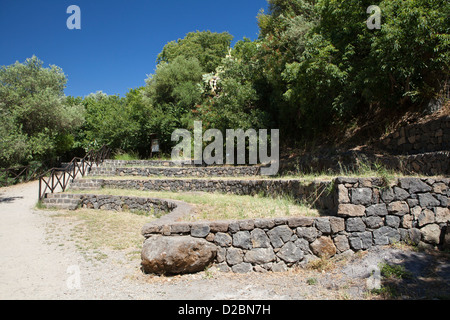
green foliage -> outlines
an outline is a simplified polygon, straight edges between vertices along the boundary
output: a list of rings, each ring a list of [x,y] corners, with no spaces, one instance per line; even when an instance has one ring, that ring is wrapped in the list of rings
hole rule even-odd
[[[138,154],[134,153],[117,153],[114,157],[113,156],[114,160],[123,160],[127,161],[132,160],[139,160],[140,158]]]
[[[158,55],[157,62],[162,63],[164,62],[169,63],[173,62],[176,58],[181,56],[187,59],[191,59],[194,58],[198,60],[203,72],[206,73],[213,72],[220,64],[222,59],[227,53],[233,38],[228,32],[219,33],[215,33],[208,31],[189,32],[185,37],[185,38],[172,41],[165,45],[161,53]]]
[[[280,128],[281,140],[286,144],[301,140],[311,140],[327,132],[332,126],[344,129],[361,117],[369,117],[376,110],[399,109],[428,103],[448,83],[450,58],[450,3],[446,0],[382,0],[377,3],[382,13],[381,30],[369,30],[366,24],[369,15],[365,10],[374,3],[369,0],[268,0],[269,12],[259,12],[257,20],[260,30],[260,37],[254,41],[244,38],[230,48],[233,37],[228,33],[190,32],[183,38],[166,44],[157,58],[157,70],[147,79],[144,87],[132,89],[123,97],[106,95],[100,92],[83,98],[64,96],[66,77],[59,67],[43,68],[41,61],[35,57],[0,69],[0,166],[8,166],[56,156],[75,148],[88,149],[106,144],[117,152],[148,157],[154,133],[158,136],[163,152],[169,153],[173,144],[171,134],[177,128],[192,129],[194,120],[202,120],[204,128],[231,129]],[[387,181],[389,175],[381,168],[374,169]]]
[[[385,0],[379,5],[385,18],[379,37],[373,37],[371,56],[378,62],[378,86],[385,80],[389,85],[389,89],[401,103],[408,101],[416,102],[421,99],[435,97],[436,91],[441,88],[443,81],[448,81],[450,60],[450,3],[445,0],[436,1],[426,0],[389,1]],[[388,76],[382,77],[383,74]]]
[[[201,96],[201,92],[199,85],[202,80],[202,70],[198,60],[194,58],[187,59],[182,56],[178,56],[170,63],[163,63],[159,64],[155,73],[146,80],[147,84],[145,88],[145,93],[149,100],[149,104],[153,106],[159,106],[166,112],[172,114],[175,118],[179,118],[196,104],[200,102]]]
[[[382,276],[386,278],[390,278],[405,279],[411,278],[412,276],[411,272],[407,271],[405,267],[402,265],[393,265],[386,263],[381,263],[379,267],[380,267],[380,271]]]
[[[223,59],[223,65],[217,71],[218,80],[217,84],[218,88],[215,94],[206,94],[206,97],[202,104],[197,106],[194,111],[196,118],[203,121],[204,127],[218,129],[225,133],[225,129],[235,129],[264,128],[267,121],[266,113],[258,108],[259,96],[252,80],[253,79],[256,67],[250,62],[244,64],[244,59],[232,56]]]
[[[83,139],[81,143],[86,149],[90,142],[95,140],[100,145],[106,144],[115,149],[117,148],[126,149],[130,147],[130,139],[136,129],[135,125],[130,121],[127,106],[124,99],[117,96],[109,96],[101,92],[97,92],[86,97],[83,101],[86,111],[86,120],[83,126]]]
[[[0,167],[8,167],[25,162],[31,158],[31,146],[27,142],[27,136],[23,134],[19,126],[14,123],[14,119],[12,115],[3,111],[0,115],[2,120],[0,124],[0,148],[2,151],[0,154]]]
[[[72,147],[71,132],[83,123],[83,106],[76,104],[68,103],[64,94],[64,90],[66,83],[66,77],[60,68],[54,65],[44,69],[42,61],[34,56],[23,63],[18,62],[9,66],[3,66],[0,70],[0,113],[2,120],[0,127],[1,138],[0,143],[2,150],[0,157],[0,166],[5,167],[21,164],[25,164],[32,160],[44,160],[54,157],[57,153],[66,151]]]
[[[142,157],[148,157],[150,150],[152,133],[155,128],[155,121],[154,112],[156,111],[144,102],[143,87],[129,90],[125,97],[120,97],[116,95],[110,96],[100,92],[85,97],[82,102],[86,110],[86,121],[77,136],[79,145],[86,150],[106,144],[113,150],[138,154]]]
[[[145,88],[143,89],[144,101],[149,111],[146,119],[147,125],[159,138],[164,151],[168,151],[171,146],[171,135],[174,130],[178,128],[185,128],[187,120],[191,111],[197,104],[201,102],[202,94],[201,86],[202,78],[202,70],[198,60],[195,58],[186,58],[183,56],[179,56],[169,63],[163,62],[158,65],[156,72],[147,79]]]
[[[420,0],[388,0],[379,2],[382,14],[382,30],[369,30],[366,24],[368,16],[366,10],[373,2],[366,0],[297,0],[293,1],[269,0],[269,14],[260,13],[258,20],[261,32],[259,56],[263,60],[268,88],[264,89],[270,93],[269,101],[277,106],[268,108],[272,118],[277,119],[281,131],[304,136],[314,136],[323,132],[332,124],[346,125],[351,118],[364,115],[374,106],[382,108],[400,108],[422,103],[435,96],[449,78],[449,51],[450,5],[448,1]]]

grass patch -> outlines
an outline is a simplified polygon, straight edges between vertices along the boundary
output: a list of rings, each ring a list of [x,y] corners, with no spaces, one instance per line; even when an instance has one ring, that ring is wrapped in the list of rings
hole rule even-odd
[[[114,155],[113,160],[121,160],[125,161],[136,160],[140,160],[140,158],[138,154],[136,153],[129,152],[127,153],[118,153]]]
[[[318,210],[309,208],[307,204],[298,203],[291,197],[285,196],[281,196],[274,198],[265,197],[261,195],[249,196],[245,196],[217,193],[189,192],[178,193],[174,192],[160,192],[133,190],[111,189],[102,189],[100,190],[90,191],[90,193],[98,194],[145,197],[161,199],[169,199],[182,201],[190,204],[195,207],[195,215],[185,218],[190,221],[207,220],[233,220],[259,218],[284,217],[295,216],[319,216]],[[77,193],[81,192],[73,190],[68,192]],[[82,191],[83,194],[88,191]]]
[[[301,180],[306,183],[310,183],[314,181],[330,181],[335,177],[316,177],[312,175],[306,176],[296,176],[292,175],[280,176],[262,176],[258,175],[250,176],[197,176],[193,175],[175,176],[153,175],[149,176],[129,175],[119,176],[121,175],[116,175],[112,176],[107,176],[106,180],[140,180],[144,181],[151,180],[205,180],[209,181],[224,180]],[[85,180],[100,179],[98,177],[86,175],[86,176],[80,178]]]
[[[113,156],[113,160],[133,161],[136,160],[171,160],[171,155],[169,154],[159,154],[153,158],[141,159],[141,158],[137,152],[127,152],[119,151]]]
[[[401,281],[402,280],[412,279],[412,273],[407,270],[403,265],[393,265],[386,263],[380,263],[378,267],[380,268],[380,273],[383,278],[383,284],[380,288],[372,289],[370,294],[375,294],[382,298],[387,299],[395,299],[399,297],[401,293],[406,288],[402,288]]]
[[[386,263],[382,263],[379,267],[380,267],[380,271],[382,276],[386,278],[387,278],[407,279],[411,278],[412,274],[408,271],[407,271],[405,267],[401,265],[391,265]]]
[[[339,176],[357,178],[381,178],[386,186],[395,178],[404,177],[421,177],[417,174],[407,174],[387,168],[380,162],[372,162],[364,160],[360,160],[355,168],[349,168],[339,163],[339,172],[330,172],[325,170],[320,172],[304,173],[297,168],[294,173],[287,175],[281,175],[276,177],[281,178],[299,178],[307,181],[318,180],[332,180]]]

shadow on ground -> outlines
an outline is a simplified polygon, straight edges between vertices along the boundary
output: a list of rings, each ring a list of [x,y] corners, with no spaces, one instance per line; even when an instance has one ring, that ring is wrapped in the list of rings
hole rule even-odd
[[[405,251],[396,252],[391,260],[382,264],[386,269],[381,268],[381,286],[380,293],[387,299],[424,299],[428,300],[441,299],[450,300],[450,253],[445,251],[429,250],[425,252]]]
[[[24,197],[21,196],[17,197],[4,197],[0,196],[0,203],[10,203],[14,202],[14,201],[19,199],[23,199]]]

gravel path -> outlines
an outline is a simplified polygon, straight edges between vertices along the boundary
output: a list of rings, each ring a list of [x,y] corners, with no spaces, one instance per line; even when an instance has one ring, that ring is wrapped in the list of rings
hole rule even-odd
[[[441,290],[440,295],[449,298],[449,285],[450,265],[448,259],[439,254],[429,254],[392,248],[378,248],[368,252],[348,257],[326,272],[320,272],[316,270],[302,269],[281,273],[254,273],[243,275],[220,273],[213,268],[197,274],[173,277],[162,277],[143,275],[139,268],[139,260],[132,260],[120,251],[103,252],[107,258],[98,260],[89,258],[89,254],[81,253],[69,236],[72,221],[51,217],[58,213],[54,211],[35,210],[38,184],[34,182],[0,189],[0,299],[60,300],[97,299],[115,300],[119,299],[148,300],[265,300],[372,299],[380,296],[367,295],[367,281],[372,267],[383,261],[405,264],[413,275],[413,279],[401,285],[406,291],[399,298],[428,298],[428,286]]]

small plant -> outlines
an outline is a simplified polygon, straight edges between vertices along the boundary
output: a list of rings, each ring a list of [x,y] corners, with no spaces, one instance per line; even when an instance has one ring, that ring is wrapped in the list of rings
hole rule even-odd
[[[383,277],[387,278],[408,279],[412,277],[412,274],[408,271],[406,270],[404,266],[400,265],[392,265],[385,263],[383,263],[379,265],[381,274]]]
[[[330,180],[332,181],[326,185],[325,190],[325,191],[328,196],[332,194],[334,191],[336,187],[336,182],[335,184],[336,179],[332,179],[334,180]]]
[[[382,184],[381,188],[388,188],[390,184],[392,177],[391,173],[381,164],[379,163],[375,163],[374,166],[375,170],[377,174],[377,177],[381,178],[382,182]]]
[[[118,153],[114,156],[114,160],[122,160],[126,161],[133,160],[138,160],[140,159],[138,154],[131,152],[126,153],[126,152],[124,153]]]
[[[43,204],[42,200],[38,200],[38,201],[35,206],[36,209],[41,210],[47,209],[47,207]]]
[[[376,295],[377,295],[386,299],[395,298],[399,296],[399,294],[397,290],[394,286],[390,285],[386,285],[385,286],[381,286],[381,287],[376,289],[372,289],[370,293]]]
[[[316,278],[312,277],[313,278],[308,278],[306,281],[308,285],[316,285],[318,282]]]
[[[213,269],[212,271],[210,267],[206,267],[204,271],[205,275],[204,273],[204,278],[207,279],[211,279],[215,276],[214,275]]]
[[[399,291],[399,287],[398,280],[406,279],[410,279],[413,275],[408,271],[406,270],[404,266],[400,265],[391,265],[387,263],[381,263],[377,266],[379,267],[381,276],[388,282],[377,288],[371,290],[370,293],[374,294],[386,299],[392,299],[396,298],[400,295]]]

